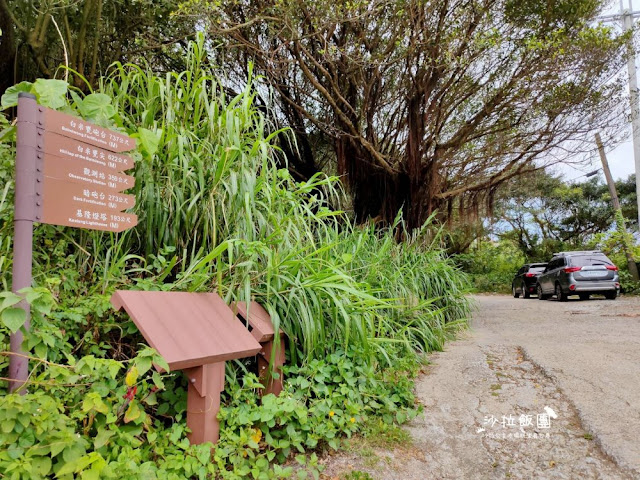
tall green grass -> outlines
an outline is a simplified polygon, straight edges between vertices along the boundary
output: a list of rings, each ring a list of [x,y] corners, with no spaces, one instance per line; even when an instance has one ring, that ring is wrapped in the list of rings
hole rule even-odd
[[[405,241],[398,243],[394,238],[403,228],[401,218],[391,229],[380,231],[371,226],[354,226],[346,213],[333,209],[343,196],[338,178],[318,174],[307,182],[296,183],[286,169],[279,169],[277,138],[283,135],[270,124],[268,108],[257,108],[255,79],[249,78],[243,90],[232,96],[224,92],[225,79],[207,62],[203,38],[191,44],[185,72],[156,73],[148,66],[116,64],[102,81],[100,91],[110,99],[116,113],[109,119],[137,138],[140,145],[135,168],[138,227],[122,234],[49,230],[64,239],[74,253],[70,258],[81,278],[94,282],[91,293],[108,293],[116,287],[216,291],[228,301],[256,299],[268,309],[276,326],[288,333],[290,358],[295,362],[324,357],[330,351],[354,347],[391,363],[397,355],[441,348],[454,331],[463,325],[468,313],[466,279],[445,256],[439,245],[439,236],[430,222],[419,232],[404,232]],[[72,106],[81,109],[82,99],[74,93]]]

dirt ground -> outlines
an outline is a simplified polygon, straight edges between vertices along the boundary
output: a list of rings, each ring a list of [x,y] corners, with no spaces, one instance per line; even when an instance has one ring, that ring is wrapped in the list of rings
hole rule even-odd
[[[404,428],[410,433],[410,440],[391,450],[370,447],[365,440],[352,440],[348,452],[324,458],[323,479],[374,479],[640,479],[640,298],[620,298],[614,301],[594,298],[588,301],[570,300],[566,303],[496,296],[474,296],[477,307],[472,320],[472,329],[447,346],[446,352],[433,354],[425,374],[417,381],[416,392],[425,412]]]

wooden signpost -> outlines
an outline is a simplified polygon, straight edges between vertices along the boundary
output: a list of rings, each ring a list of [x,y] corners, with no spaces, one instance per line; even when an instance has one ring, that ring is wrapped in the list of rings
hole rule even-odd
[[[20,92],[18,102],[14,232],[13,293],[31,286],[33,222],[115,232],[120,232],[137,225],[137,215],[123,211],[134,207],[135,197],[121,192],[134,186],[136,179],[123,173],[134,166],[133,158],[122,153],[136,148],[136,141],[127,135],[98,126],[74,116],[40,106],[33,95]],[[23,386],[28,376],[28,360],[22,353],[23,332],[18,331],[11,336],[11,355],[9,368],[10,392]],[[29,328],[29,305],[24,301],[19,304],[26,313],[25,329]]]
[[[122,153],[135,148],[135,140],[123,134],[97,126],[76,117],[39,106],[32,95],[20,93],[18,104],[13,280],[12,289],[15,293],[31,285],[33,222],[115,232],[120,232],[137,225],[137,215],[124,212],[135,205],[135,197],[122,192],[135,186],[135,178],[123,173],[134,166],[134,158]],[[189,379],[187,403],[187,424],[191,431],[189,438],[192,443],[216,442],[219,434],[217,415],[220,405],[220,394],[224,387],[225,361],[258,354],[260,376],[265,385],[265,393],[279,393],[282,389],[282,367],[285,361],[283,332],[275,332],[268,313],[254,301],[248,306],[240,301],[231,308],[215,293],[115,291],[111,299],[114,308],[126,310],[145,338],[167,361],[172,370],[183,370]],[[10,392],[21,389],[28,377],[28,359],[21,351],[23,336],[20,330],[11,336],[11,353],[9,371]],[[26,314],[24,328],[29,329],[29,305],[24,301],[19,304]],[[274,376],[268,368],[270,358],[274,358]],[[237,314],[251,330],[244,327]]]

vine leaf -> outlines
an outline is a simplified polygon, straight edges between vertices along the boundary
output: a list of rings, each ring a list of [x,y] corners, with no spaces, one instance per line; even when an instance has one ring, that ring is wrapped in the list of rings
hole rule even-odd
[[[1,316],[3,324],[13,333],[19,330],[24,324],[26,320],[26,312],[20,308],[13,307],[11,308],[7,308],[3,310]]]

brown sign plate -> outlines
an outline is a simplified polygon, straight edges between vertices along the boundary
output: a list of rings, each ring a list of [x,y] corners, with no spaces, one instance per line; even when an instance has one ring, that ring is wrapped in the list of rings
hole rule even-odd
[[[115,192],[120,192],[133,187],[135,183],[135,178],[113,170],[105,169],[101,166],[83,161],[75,160],[68,157],[59,157],[48,154],[44,154],[43,170],[44,176],[74,183],[78,183],[86,186],[90,188],[98,188]]]
[[[53,208],[59,208],[63,206],[70,208],[74,208],[83,209],[87,207],[97,207],[103,209],[113,210],[117,212],[131,208],[135,205],[135,196],[111,191],[105,191],[97,187],[93,187],[64,181],[53,178],[45,177],[42,183],[43,184],[42,191],[43,201],[45,205],[49,204]]]
[[[115,171],[124,171],[134,167],[134,160],[131,156],[116,153],[82,142],[75,140],[47,131],[39,135],[37,145],[40,150],[53,155],[87,162],[104,169],[109,169]]]
[[[115,232],[121,232],[137,225],[137,216],[134,214],[122,213],[96,207],[72,208],[67,205],[56,206],[53,202],[47,203],[45,202],[40,216],[37,221],[48,224]]]
[[[136,147],[136,140],[124,134],[95,125],[76,117],[46,108],[38,107],[44,117],[44,128],[49,131],[77,140],[115,152],[123,152],[131,150]]]
[[[134,196],[82,185],[52,178],[45,177],[41,183],[41,196],[42,200],[37,202],[38,212],[36,220],[42,223],[116,232],[124,231],[137,225],[137,218],[135,214],[124,213],[120,211],[132,207],[135,203]]]
[[[116,291],[110,300],[116,309],[125,309],[150,345],[162,355],[172,370],[184,369],[234,359],[256,355],[262,348],[243,325],[237,319],[233,312],[217,294],[212,293],[131,291]]]

